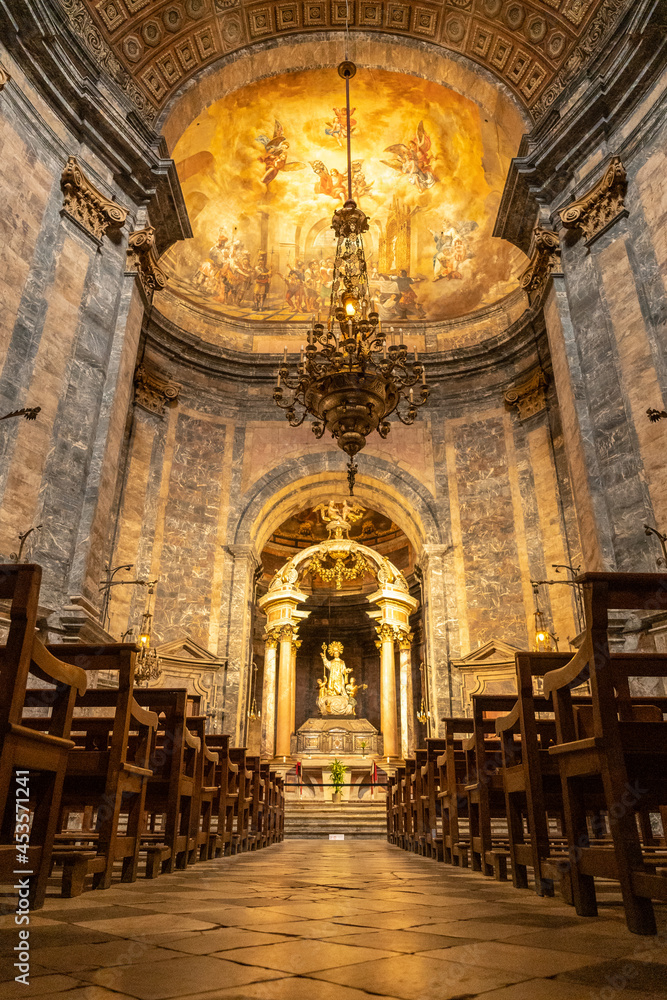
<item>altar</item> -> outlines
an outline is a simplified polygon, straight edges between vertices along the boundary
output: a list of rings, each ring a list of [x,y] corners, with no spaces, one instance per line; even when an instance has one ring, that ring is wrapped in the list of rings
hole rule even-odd
[[[310,755],[314,756],[329,755],[381,756],[383,752],[383,742],[381,734],[368,720],[348,717],[309,718],[291,738],[291,756]]]

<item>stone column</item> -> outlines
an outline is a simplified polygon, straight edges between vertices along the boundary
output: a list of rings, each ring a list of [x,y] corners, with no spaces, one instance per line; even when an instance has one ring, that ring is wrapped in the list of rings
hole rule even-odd
[[[384,756],[398,757],[396,695],[394,651],[394,628],[390,625],[384,623],[376,628],[379,640],[376,644],[380,649],[381,663],[381,729],[384,740]]]
[[[292,676],[294,627],[290,625],[284,625],[279,629],[280,649],[277,707],[276,732],[276,757],[290,756],[290,737],[293,729],[292,718],[292,693],[293,689]]]
[[[296,717],[296,665],[297,651],[302,642],[296,636],[297,634],[295,629],[294,636],[292,641],[291,654],[290,686],[291,694],[291,713],[290,715],[291,723],[290,734],[296,731],[295,723]]]
[[[274,630],[265,634],[264,679],[262,701],[262,726],[261,749],[262,755],[272,758],[275,754],[275,718],[276,696],[276,664],[278,639]]]
[[[401,754],[404,759],[411,754],[415,747],[412,678],[411,649],[413,634],[401,631],[399,635],[400,689],[400,717]]]

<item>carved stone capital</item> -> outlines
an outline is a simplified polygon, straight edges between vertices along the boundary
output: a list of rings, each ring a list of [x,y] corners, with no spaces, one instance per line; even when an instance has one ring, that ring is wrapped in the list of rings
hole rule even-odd
[[[412,648],[412,644],[414,637],[414,633],[401,630],[399,631],[398,640],[399,650],[404,651],[408,651]]]
[[[291,624],[286,624],[277,627],[272,631],[274,631],[279,642],[288,641],[294,645],[296,643],[298,634],[298,626]]]
[[[394,641],[397,637],[397,630],[392,624],[384,623],[376,627],[376,632],[381,644],[387,641]]]
[[[2,90],[6,84],[11,80],[11,76],[4,68],[0,63],[0,90]]]
[[[160,268],[155,247],[155,229],[151,225],[143,229],[132,232],[129,237],[127,253],[127,270],[136,272],[148,298],[152,297],[153,292],[161,290],[165,287],[167,279],[164,271]]]
[[[541,369],[537,369],[526,381],[506,391],[504,398],[506,404],[517,407],[520,419],[524,420],[546,408],[546,397],[545,390],[547,383],[547,377]]]
[[[265,650],[276,650],[279,640],[278,630],[274,628],[266,631],[263,637],[265,644]]]
[[[627,175],[620,158],[614,157],[609,164],[601,180],[581,198],[558,212],[564,228],[579,229],[583,232],[587,244],[591,243],[620,218],[627,216],[624,200],[627,189]]]
[[[162,415],[166,403],[178,399],[180,389],[179,385],[164,378],[140,364],[136,369],[134,378],[135,392],[135,404],[150,412]]]
[[[75,156],[70,156],[61,176],[61,185],[64,195],[63,210],[86,229],[99,241],[105,235],[118,232],[124,224],[129,211],[108,198],[97,189],[84,174]]]
[[[560,270],[560,241],[557,233],[538,226],[534,231],[533,240],[533,252],[530,263],[520,278],[521,286],[527,293],[531,302],[542,294],[551,274]]]

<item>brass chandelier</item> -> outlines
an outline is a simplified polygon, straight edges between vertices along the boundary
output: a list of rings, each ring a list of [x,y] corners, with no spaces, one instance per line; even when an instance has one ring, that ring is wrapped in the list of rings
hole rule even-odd
[[[356,65],[347,59],[338,66],[338,73],[345,80],[347,129],[347,202],[333,213],[332,227],[337,239],[328,323],[314,322],[294,374],[290,373],[286,347],[273,396],[277,405],[283,409],[290,426],[299,427],[308,415],[313,416],[312,431],[318,439],[328,430],[348,457],[348,481],[351,496],[358,468],[353,457],[365,447],[367,436],[375,430],[385,439],[392,428],[388,418],[393,412],[406,425],[413,424],[419,408],[425,404],[429,395],[423,364],[419,362],[417,349],[410,360],[405,343],[388,343],[374,303],[370,298],[367,269],[362,236],[369,228],[368,218],[352,199],[352,179],[350,109],[350,80],[356,73]],[[419,397],[415,398],[413,387],[420,382]]]

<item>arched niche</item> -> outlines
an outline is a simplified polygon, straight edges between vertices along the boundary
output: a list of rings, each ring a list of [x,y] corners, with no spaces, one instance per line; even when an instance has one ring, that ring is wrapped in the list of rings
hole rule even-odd
[[[325,518],[328,522],[329,538],[298,552],[275,573],[268,590],[258,603],[266,618],[263,703],[262,748],[265,755],[287,758],[290,754],[291,737],[295,729],[296,668],[300,624],[310,614],[301,607],[308,598],[299,585],[308,572],[322,573],[322,564],[327,561],[338,567],[351,567],[351,572],[373,574],[378,589],[366,597],[370,606],[367,613],[374,622],[380,653],[381,730],[384,742],[384,755],[388,758],[406,757],[411,748],[410,729],[412,714],[411,643],[410,617],[420,603],[410,595],[406,578],[386,556],[348,537],[350,524],[347,518],[347,502],[343,500],[339,508],[330,500]],[[395,678],[395,644],[400,650],[399,691],[397,696]],[[400,705],[400,742],[397,709]]]

